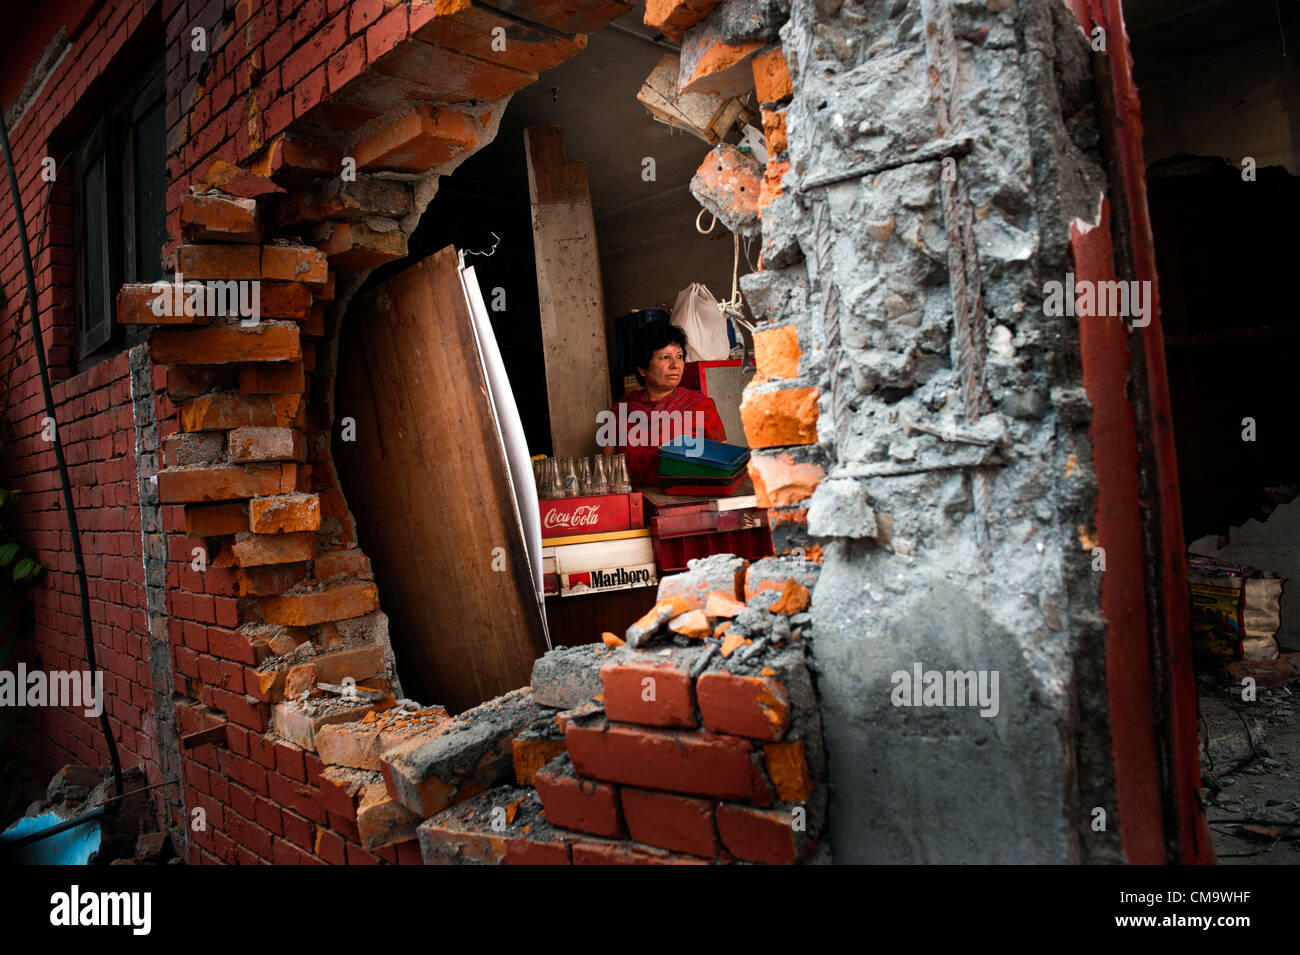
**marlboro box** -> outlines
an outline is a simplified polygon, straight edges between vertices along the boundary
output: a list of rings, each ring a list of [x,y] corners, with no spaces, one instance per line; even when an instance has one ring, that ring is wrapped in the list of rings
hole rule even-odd
[[[644,527],[644,520],[641,493],[623,494],[539,500],[543,539],[548,538],[617,531]]]
[[[658,580],[656,567],[654,563],[621,567],[615,567],[570,573],[561,573],[560,578],[561,595],[568,596],[650,586],[657,584]]]

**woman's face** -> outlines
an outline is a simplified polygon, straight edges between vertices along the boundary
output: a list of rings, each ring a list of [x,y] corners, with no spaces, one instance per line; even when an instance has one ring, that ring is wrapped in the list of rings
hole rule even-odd
[[[648,368],[643,369],[646,380],[647,389],[658,392],[670,391],[680,384],[685,365],[683,349],[674,342],[652,353]]]

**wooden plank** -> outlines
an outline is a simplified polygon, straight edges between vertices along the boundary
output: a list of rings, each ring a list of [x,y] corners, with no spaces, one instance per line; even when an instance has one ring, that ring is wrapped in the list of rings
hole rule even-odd
[[[351,417],[356,421],[356,442],[334,441],[334,455],[361,543],[372,562],[405,693],[425,704],[442,704],[455,713],[529,682],[533,659],[545,651],[545,639],[508,477],[453,250],[450,246],[411,267],[356,300],[341,333],[334,420]],[[494,569],[494,549],[505,558],[504,570]]]
[[[536,127],[525,130],[535,252],[553,453],[558,456],[580,456],[595,452],[596,415],[611,406],[605,325],[605,311],[596,234],[584,163],[566,161],[560,127]]]

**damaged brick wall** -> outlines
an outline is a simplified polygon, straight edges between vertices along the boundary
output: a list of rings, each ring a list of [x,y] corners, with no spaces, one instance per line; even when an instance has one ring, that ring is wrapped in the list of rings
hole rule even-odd
[[[741,280],[755,318],[758,371],[741,404],[758,502],[769,507],[777,557],[750,568],[731,627],[708,607],[669,606],[653,629],[697,610],[685,648],[661,632],[663,707],[646,710],[625,689],[655,651],[612,650],[601,715],[553,710],[524,688],[456,718],[402,703],[377,593],[329,458],[333,353],[341,314],[371,268],[400,257],[441,176],[493,136],[510,93],[585,46],[585,35],[629,9],[623,2],[452,4],[374,0],[206,4],[198,14],[166,0],[169,266],[187,279],[263,282],[262,320],[180,315],[150,337],[167,594],[177,722],[182,736],[224,727],[224,738],[183,751],[184,798],[191,862],[284,862],[553,861],[805,860],[829,842],[838,861],[1098,861],[1119,858],[1117,827],[1083,838],[1090,806],[1113,807],[1097,579],[1087,564],[1095,485],[1076,329],[1041,316],[1042,281],[1068,270],[1070,221],[1095,221],[1102,182],[1086,41],[1065,9],[1049,3],[821,0],[649,3],[645,21],[682,40],[690,83],[721,88],[750,69],[770,154],[765,169],[706,156],[699,177],[724,218],[761,226],[763,269]],[[89,463],[74,475],[100,564],[94,596],[119,742],[160,781],[150,663],[145,561],[128,366],[125,354],[61,384],[56,396]],[[41,599],[39,646],[80,659],[73,594],[29,354],[21,353],[16,474],[31,487],[24,518],[57,569]],[[892,706],[891,676],[914,666],[999,673],[1000,713]],[[102,3],[49,87],[71,101],[137,19],[127,3]],[[38,261],[47,349],[68,376],[72,329],[57,228]],[[61,101],[45,100],[17,137],[28,209],[45,201],[36,172]],[[54,714],[44,763],[104,761],[90,723]],[[123,289],[118,316],[127,325],[159,325],[149,286]],[[707,782],[688,757],[649,780],[630,769],[662,749],[707,755]],[[712,708],[737,685],[769,701],[736,723]],[[362,685],[356,701],[298,695],[348,676]],[[495,811],[541,837],[503,842]],[[811,608],[773,614],[772,603],[810,591]],[[507,62],[487,45],[496,25],[511,37]],[[12,264],[2,278],[13,302],[22,279]],[[209,39],[201,55],[183,42],[198,27]],[[706,627],[722,649],[701,665]],[[798,805],[809,807],[807,831],[788,825]]]

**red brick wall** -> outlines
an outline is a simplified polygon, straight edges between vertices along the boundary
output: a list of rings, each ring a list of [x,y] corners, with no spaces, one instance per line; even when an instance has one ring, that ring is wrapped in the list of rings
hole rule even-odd
[[[124,766],[141,766],[151,784],[159,781],[159,754],[146,640],[139,506],[136,490],[135,441],[126,354],[119,355],[79,375],[70,374],[75,340],[71,189],[62,176],[53,183],[43,181],[41,159],[51,155],[63,166],[63,143],[51,140],[57,131],[71,138],[78,101],[91,102],[94,83],[132,35],[137,35],[153,3],[46,4],[8,63],[2,86],[13,97],[38,54],[61,24],[68,30],[69,50],[10,134],[36,276],[38,310],[53,387],[56,423],[63,443],[80,520],[98,664],[104,670],[107,710]],[[37,628],[34,639],[18,646],[18,659],[50,669],[86,668],[77,583],[53,450],[40,436],[45,413],[30,328],[15,214],[6,180],[0,205],[0,246],[7,250],[0,272],[7,303],[0,311],[0,391],[8,390],[4,413],[8,435],[0,456],[0,486],[22,490],[15,535],[29,544],[51,570],[34,594]],[[18,743],[30,770],[40,778],[68,762],[105,765],[109,756],[97,721],[71,709],[26,709]]]

